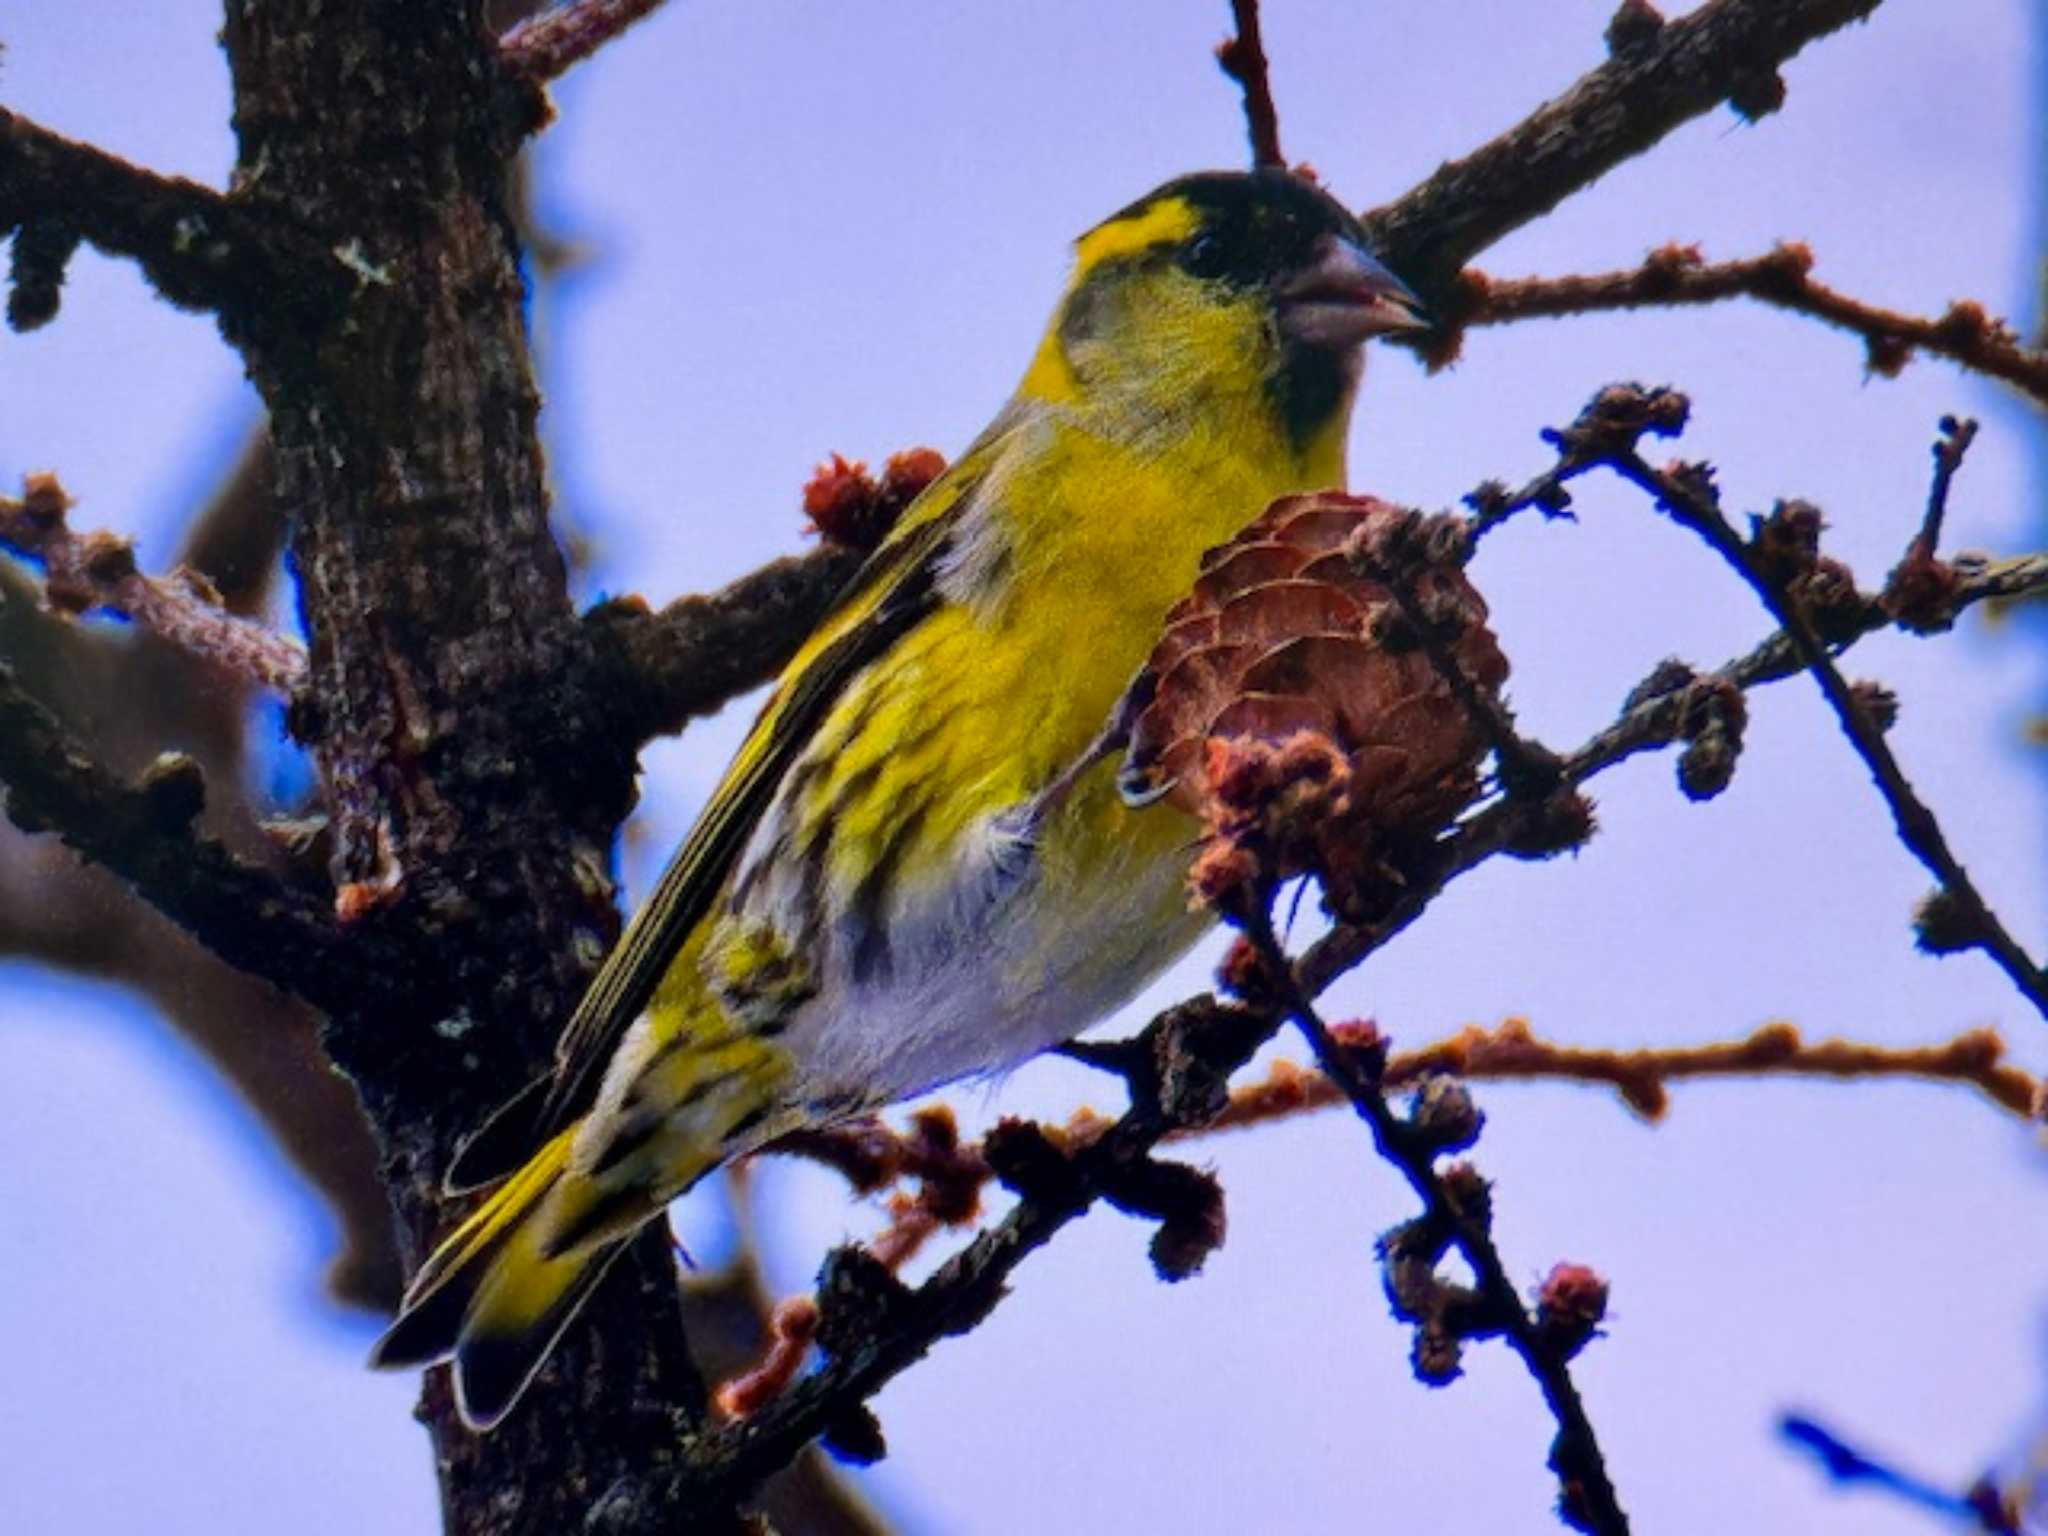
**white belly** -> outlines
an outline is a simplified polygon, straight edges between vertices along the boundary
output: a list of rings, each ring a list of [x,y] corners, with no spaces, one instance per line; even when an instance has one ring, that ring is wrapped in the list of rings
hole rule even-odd
[[[800,1009],[782,1040],[798,1061],[795,1094],[801,1100],[855,1106],[895,1101],[959,1078],[997,1072],[1084,1031],[1133,996],[1200,938],[1211,918],[1187,909],[1185,852],[1163,859],[1141,844],[1088,860],[1085,874],[1056,856],[1036,861],[1018,877],[992,881],[985,861],[969,857],[946,889],[906,896],[888,914],[892,954],[887,969],[857,979],[850,965],[835,960],[821,993]]]

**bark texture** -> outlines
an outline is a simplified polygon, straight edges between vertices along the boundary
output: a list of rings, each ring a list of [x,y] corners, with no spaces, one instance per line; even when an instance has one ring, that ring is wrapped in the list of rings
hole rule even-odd
[[[387,911],[431,932],[441,972],[417,1015],[389,1006],[332,1012],[325,1043],[355,1082],[380,1139],[402,1238],[418,1252],[447,1219],[438,1184],[458,1140],[537,1063],[616,926],[606,853],[630,798],[632,758],[572,687],[590,668],[549,524],[507,167],[544,110],[533,89],[503,74],[478,0],[381,0],[341,8],[310,0],[234,0],[225,23],[240,155],[231,199],[270,228],[300,231],[331,269],[290,279],[315,292],[341,275],[343,300],[313,309],[261,293],[240,309],[237,340],[270,410],[277,499],[292,520],[288,553],[311,643],[310,681],[292,723],[318,763],[331,825],[338,912],[370,925]],[[517,1414],[487,1438],[460,1429],[442,1376],[431,1377],[422,1413],[434,1437],[448,1530],[462,1534],[625,1529],[604,1512],[694,1429],[704,1393],[683,1341],[674,1261],[660,1232],[650,1230],[600,1292]],[[670,1527],[730,1525],[725,1511]]]

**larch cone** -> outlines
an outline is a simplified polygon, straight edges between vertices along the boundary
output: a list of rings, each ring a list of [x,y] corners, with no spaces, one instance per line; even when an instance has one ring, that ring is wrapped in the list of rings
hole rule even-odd
[[[1331,491],[1283,498],[1229,542],[1206,553],[1194,589],[1171,612],[1146,669],[1152,695],[1134,722],[1121,784],[1130,799],[1165,798],[1203,820],[1208,835],[1191,877],[1198,898],[1215,903],[1256,875],[1272,880],[1313,872],[1334,911],[1364,916],[1400,887],[1403,860],[1429,844],[1478,793],[1487,736],[1428,654],[1389,582],[1398,582],[1475,691],[1496,697],[1509,667],[1487,623],[1487,605],[1464,574],[1462,520],[1418,514],[1372,497]]]

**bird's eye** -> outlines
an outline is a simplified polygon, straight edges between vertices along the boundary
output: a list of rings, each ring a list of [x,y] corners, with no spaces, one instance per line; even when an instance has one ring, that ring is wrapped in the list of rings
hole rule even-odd
[[[1193,237],[1182,246],[1180,264],[1185,271],[1197,277],[1213,277],[1220,273],[1225,263],[1222,244],[1213,233],[1204,232]]]

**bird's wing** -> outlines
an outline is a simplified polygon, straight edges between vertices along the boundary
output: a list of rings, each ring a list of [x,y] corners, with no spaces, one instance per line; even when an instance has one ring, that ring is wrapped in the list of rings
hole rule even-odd
[[[952,536],[987,474],[1003,435],[993,427],[908,509],[890,536],[860,569],[826,622],[791,665],[690,833],[582,998],[559,1039],[554,1071],[507,1105],[463,1148],[448,1182],[456,1190],[499,1177],[587,1108],[624,1033],[647,1004],[689,933],[710,909],[786,774],[851,679],[882,655],[939,602],[936,585]]]

